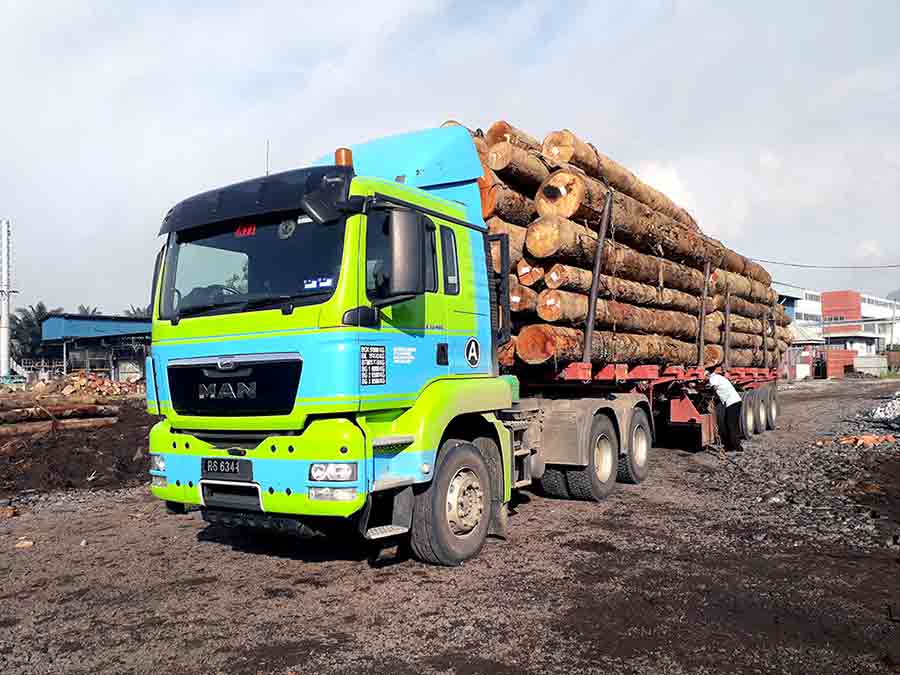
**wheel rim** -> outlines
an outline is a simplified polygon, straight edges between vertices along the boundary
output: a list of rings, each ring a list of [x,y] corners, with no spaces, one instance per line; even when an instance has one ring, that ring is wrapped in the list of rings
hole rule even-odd
[[[773,423],[777,420],[778,412],[778,404],[775,398],[770,399],[769,412],[769,418]]]
[[[765,428],[766,424],[767,409],[765,404],[759,406],[758,414],[760,427]]]
[[[753,431],[755,423],[755,418],[754,411],[752,406],[748,405],[745,409],[745,425],[747,434],[751,434]]]
[[[640,426],[635,428],[632,440],[632,459],[635,465],[642,468],[646,463],[650,447],[649,436],[647,430]]]
[[[478,475],[471,468],[463,467],[456,472],[448,485],[446,518],[451,531],[457,536],[466,536],[476,529],[481,521],[484,510],[484,490]]]
[[[608,437],[604,435],[599,435],[596,441],[594,451],[594,469],[597,480],[602,483],[606,483],[610,478],[612,474],[613,461],[612,456],[612,445]]]

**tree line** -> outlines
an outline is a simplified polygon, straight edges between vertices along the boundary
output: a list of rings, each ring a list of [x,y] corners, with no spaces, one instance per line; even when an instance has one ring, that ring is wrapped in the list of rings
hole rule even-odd
[[[10,338],[12,355],[14,359],[31,358],[39,358],[45,354],[45,349],[42,343],[42,323],[48,317],[65,313],[64,307],[49,308],[42,300],[35,304],[17,308],[10,319]],[[122,316],[137,318],[149,318],[151,314],[151,306],[131,305],[122,312]],[[99,307],[80,304],[74,314],[81,316],[101,316],[102,312]]]

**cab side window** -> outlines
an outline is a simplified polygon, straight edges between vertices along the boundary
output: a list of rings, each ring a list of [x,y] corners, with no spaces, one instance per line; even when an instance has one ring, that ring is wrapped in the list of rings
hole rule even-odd
[[[389,287],[389,280],[388,276],[392,261],[388,225],[387,212],[380,210],[374,210],[368,214],[366,229],[366,285],[367,295],[371,298],[379,298]]]
[[[366,288],[368,297],[373,298],[381,297],[389,286],[388,274],[392,266],[389,227],[389,220],[386,211],[375,210],[368,214],[366,229]],[[426,267],[425,288],[426,292],[438,292],[438,279],[436,229],[431,220],[425,219],[427,231],[426,238]]]
[[[444,290],[446,295],[458,295],[460,288],[457,252],[455,234],[452,229],[446,226],[441,226],[441,242],[443,265]]]

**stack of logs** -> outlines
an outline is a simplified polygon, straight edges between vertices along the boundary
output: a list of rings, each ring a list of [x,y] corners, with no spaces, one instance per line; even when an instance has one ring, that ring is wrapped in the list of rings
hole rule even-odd
[[[78,404],[40,404],[31,401],[17,407],[15,402],[0,402],[0,438],[16,436],[40,434],[58,431],[93,429],[115,425],[118,421],[119,407],[112,405]]]
[[[590,354],[594,363],[696,365],[702,356],[704,366],[774,367],[790,343],[789,321],[764,268],[702,233],[689,213],[571,131],[554,131],[542,141],[501,120],[484,132],[473,132],[473,139],[485,169],[480,184],[483,212],[490,233],[508,235],[510,270],[501,270],[499,244],[491,244],[495,272],[509,274],[513,340],[500,351],[503,365],[571,362],[582,360],[590,293],[598,244],[602,246],[599,291]],[[604,207],[611,198],[611,228],[600,244]]]

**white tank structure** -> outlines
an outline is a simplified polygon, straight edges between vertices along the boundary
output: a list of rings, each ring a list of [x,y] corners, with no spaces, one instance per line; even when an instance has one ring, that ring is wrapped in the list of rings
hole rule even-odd
[[[11,375],[10,362],[10,308],[12,291],[11,282],[11,225],[8,219],[0,220],[0,378],[7,378]]]

